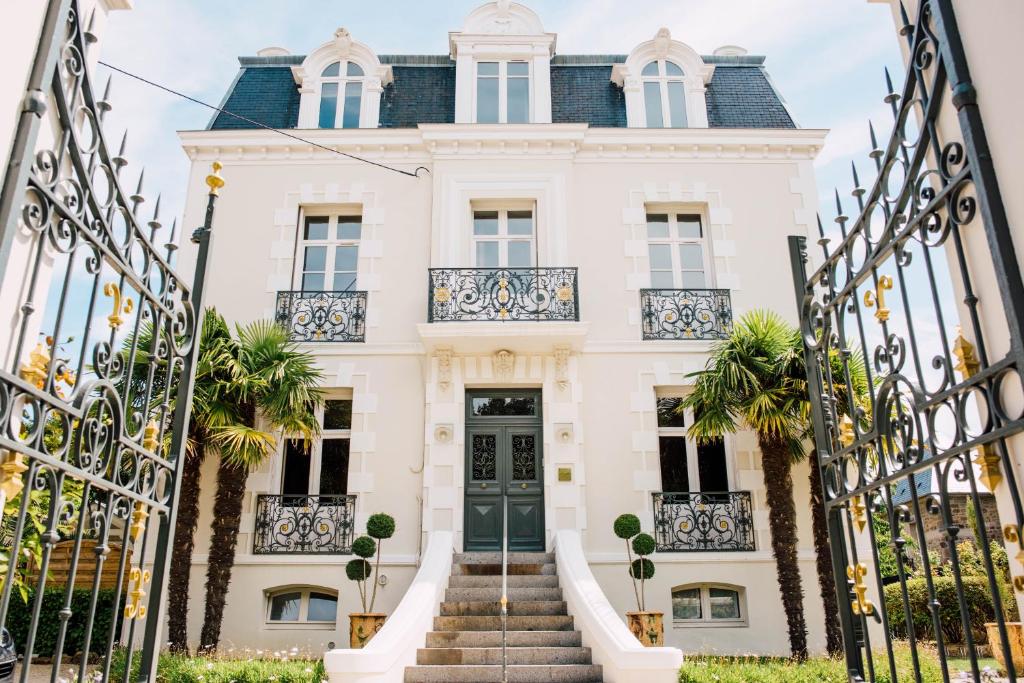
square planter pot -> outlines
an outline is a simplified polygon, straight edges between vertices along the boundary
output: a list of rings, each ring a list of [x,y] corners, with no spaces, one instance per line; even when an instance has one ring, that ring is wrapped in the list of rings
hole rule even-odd
[[[350,647],[353,649],[362,649],[384,625],[387,615],[383,613],[353,613],[349,615],[350,621]]]
[[[1004,622],[1009,642],[1009,649],[1015,669],[1018,675],[1024,673],[1024,624],[1020,622]],[[989,643],[994,657],[1006,671],[1007,669],[998,624],[991,622],[985,624]]]
[[[642,611],[644,612],[626,612],[628,627],[633,634],[645,647],[659,647],[664,645],[663,612]]]

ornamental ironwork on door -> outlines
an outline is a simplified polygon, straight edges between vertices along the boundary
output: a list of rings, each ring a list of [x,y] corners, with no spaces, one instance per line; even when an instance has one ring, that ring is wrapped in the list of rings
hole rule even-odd
[[[125,139],[115,154],[107,143],[102,124],[111,106],[109,80],[103,98],[96,97],[89,63],[92,19],[81,17],[77,0],[49,1],[0,194],[0,570],[0,622],[5,630],[0,647],[0,667],[17,664],[16,679],[24,682],[47,669],[50,680],[128,680],[137,666],[136,681],[154,680],[163,593],[179,483],[177,473],[188,424],[201,315],[201,298],[214,201],[223,182],[214,163],[205,225],[193,234],[199,253],[193,286],[185,285],[171,266],[176,234],[159,220],[159,202],[143,216],[142,172],[133,190],[125,189]]]
[[[909,69],[899,92],[886,77],[894,130],[881,148],[870,130],[875,181],[865,189],[853,169],[856,216],[848,219],[837,194],[837,228],[827,233],[819,225],[820,241],[809,255],[803,238],[789,238],[807,368],[817,460],[822,482],[846,660],[851,681],[957,679],[987,680],[981,658],[996,655],[1010,681],[1023,674],[1013,663],[1018,598],[1024,582],[1020,575],[1022,507],[1018,475],[1010,456],[1023,428],[1021,371],[1024,358],[1024,288],[951,0],[922,0],[912,22],[901,5]]]

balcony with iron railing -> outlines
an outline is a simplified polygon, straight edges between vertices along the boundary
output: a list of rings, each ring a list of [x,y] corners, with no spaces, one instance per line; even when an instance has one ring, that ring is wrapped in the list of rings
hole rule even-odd
[[[253,554],[350,554],[353,540],[355,495],[257,495]]]
[[[746,491],[727,492],[657,492],[653,494],[655,539],[657,551],[664,552],[756,551],[751,494]]]
[[[367,291],[280,291],[277,296],[276,321],[288,330],[293,341],[304,342],[365,342]]]
[[[713,340],[726,338],[731,330],[733,318],[730,291],[723,289],[641,289],[642,340]]]

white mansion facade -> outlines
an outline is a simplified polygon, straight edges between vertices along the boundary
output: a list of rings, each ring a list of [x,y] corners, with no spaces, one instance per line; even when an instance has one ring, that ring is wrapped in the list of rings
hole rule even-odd
[[[788,639],[770,546],[760,457],[753,434],[740,432],[717,446],[698,446],[684,436],[689,419],[671,410],[732,319],[759,307],[796,321],[786,236],[816,234],[813,160],[824,143],[824,131],[797,128],[757,57],[731,45],[702,56],[664,29],[625,55],[562,55],[534,12],[508,0],[484,4],[451,34],[448,55],[380,55],[341,28],[305,57],[272,47],[245,58],[222,107],[246,119],[219,113],[205,130],[179,133],[192,165],[185,224],[200,225],[207,200],[202,180],[213,160],[221,161],[226,185],[217,203],[207,301],[232,323],[277,317],[316,358],[326,377],[322,437],[308,445],[282,439],[277,453],[249,477],[237,558],[226,606],[222,642],[270,648],[347,644],[347,614],[358,611],[358,594],[343,572],[352,539],[376,511],[394,515],[398,532],[384,544],[380,611],[395,613],[433,536],[449,533],[456,551],[497,549],[501,541],[501,499],[508,493],[511,548],[552,551],[559,533],[579,534],[585,561],[618,615],[635,608],[623,544],[611,531],[618,514],[634,512],[658,541],[657,574],[647,585],[647,607],[665,612],[666,643],[688,652],[788,654]],[[799,550],[811,649],[824,649],[823,618],[814,566],[806,464],[793,471],[799,514]],[[209,458],[203,473],[203,498],[191,588],[190,633],[198,635],[217,463]],[[311,527],[294,522],[300,511],[318,520]],[[187,271],[194,254],[186,244],[182,259]]]

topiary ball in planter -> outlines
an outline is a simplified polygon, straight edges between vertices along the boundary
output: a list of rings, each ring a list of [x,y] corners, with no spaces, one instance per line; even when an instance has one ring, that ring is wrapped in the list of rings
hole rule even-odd
[[[364,559],[353,559],[347,563],[345,569],[347,577],[351,580],[356,581],[364,581],[368,579],[372,572],[372,568],[369,562]]]
[[[368,536],[361,536],[352,543],[352,553],[358,557],[363,558],[370,558],[376,553],[376,542]]]
[[[641,529],[639,518],[635,515],[631,514],[622,514],[614,520],[613,529],[617,537],[627,540],[640,533]]]
[[[655,540],[651,535],[644,533],[640,533],[633,538],[632,543],[632,549],[637,555],[644,556],[652,554],[656,548],[656,544]]]
[[[378,539],[386,539],[391,537],[395,530],[395,520],[390,516],[383,513],[378,513],[370,516],[367,521],[367,534],[373,538]]]
[[[655,571],[655,564],[650,560],[645,558],[641,558],[633,561],[629,571],[632,578],[645,580],[653,578]]]

